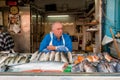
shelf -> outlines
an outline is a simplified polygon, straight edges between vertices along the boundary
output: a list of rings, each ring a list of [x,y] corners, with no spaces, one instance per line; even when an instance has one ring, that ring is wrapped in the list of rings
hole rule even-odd
[[[95,32],[99,30],[96,28],[91,28],[86,30],[88,32]]]

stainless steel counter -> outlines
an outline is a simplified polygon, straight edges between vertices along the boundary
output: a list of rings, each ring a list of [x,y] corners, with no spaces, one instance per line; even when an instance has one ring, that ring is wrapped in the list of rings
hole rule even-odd
[[[92,80],[120,80],[120,73],[52,73],[54,72],[50,73],[46,72],[42,73],[22,73],[16,72],[18,73],[12,73],[14,72],[10,73],[4,72],[5,73],[0,73],[0,80],[89,80],[87,79]]]

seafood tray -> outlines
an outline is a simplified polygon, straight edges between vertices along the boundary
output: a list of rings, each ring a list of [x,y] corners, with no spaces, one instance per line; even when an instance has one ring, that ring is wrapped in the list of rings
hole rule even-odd
[[[106,52],[102,52],[104,53],[98,53],[94,54],[96,53],[85,54],[81,54],[73,55],[73,59],[74,65],[72,67],[71,72],[75,72],[80,73],[84,72],[89,73],[102,73],[100,72],[105,73],[119,73],[120,71],[120,60],[115,58],[111,56]]]

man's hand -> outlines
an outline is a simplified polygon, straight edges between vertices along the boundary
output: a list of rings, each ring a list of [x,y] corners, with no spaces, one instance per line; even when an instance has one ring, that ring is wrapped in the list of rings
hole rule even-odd
[[[56,50],[56,47],[52,45],[50,45],[46,47],[48,48],[46,49],[51,50]]]

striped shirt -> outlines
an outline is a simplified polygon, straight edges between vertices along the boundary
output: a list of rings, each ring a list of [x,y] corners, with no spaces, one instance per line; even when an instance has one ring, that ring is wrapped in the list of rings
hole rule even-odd
[[[1,32],[0,35],[0,51],[6,51],[12,49],[14,46],[14,41],[10,34],[7,32]]]

